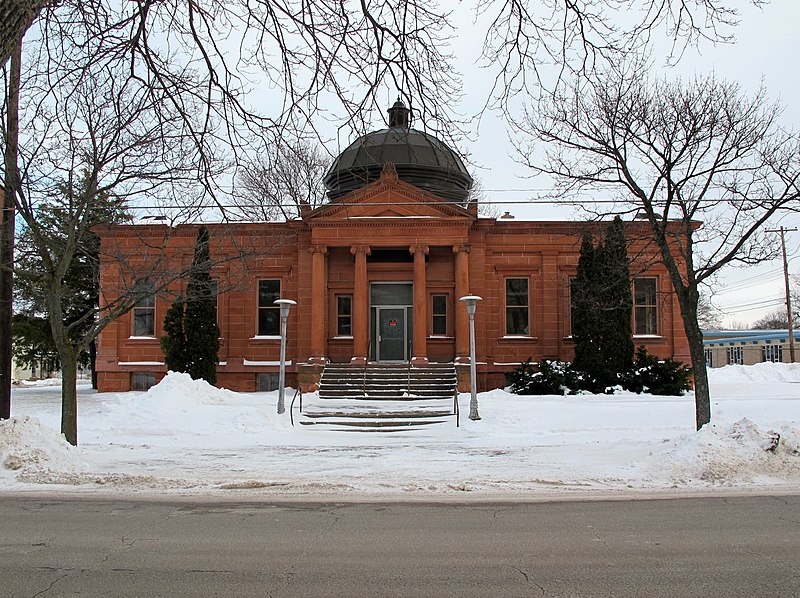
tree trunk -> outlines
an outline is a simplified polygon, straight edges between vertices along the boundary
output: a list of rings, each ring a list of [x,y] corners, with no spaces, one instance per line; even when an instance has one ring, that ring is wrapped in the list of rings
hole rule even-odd
[[[693,325],[684,321],[692,363],[692,368],[694,379],[696,426],[698,430],[704,425],[710,422],[711,417],[710,400],[710,390],[703,343],[702,332],[695,318]]]
[[[78,353],[71,347],[61,353],[62,391],[62,407],[61,430],[62,433],[70,444],[77,446],[77,357]]]
[[[697,309],[699,293],[696,288],[692,289],[684,288],[676,288],[677,295],[692,362],[692,369],[694,380],[696,423],[697,431],[711,420],[710,393],[703,341],[703,335],[697,319]]]
[[[97,341],[93,339],[89,346],[90,362],[91,383],[94,390],[97,390],[98,378],[96,369],[97,351]]]
[[[6,92],[6,110],[7,116],[4,161],[5,176],[0,219],[0,419],[9,419],[11,412],[12,348],[13,282],[14,248],[15,236],[15,198],[19,183],[18,177],[19,105],[19,90],[21,70],[21,42],[13,49],[8,86]]]

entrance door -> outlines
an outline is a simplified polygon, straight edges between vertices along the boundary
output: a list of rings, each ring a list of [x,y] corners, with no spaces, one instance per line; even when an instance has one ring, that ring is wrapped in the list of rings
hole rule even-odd
[[[377,357],[378,361],[406,361],[406,333],[405,308],[382,308],[377,308],[378,330]]]

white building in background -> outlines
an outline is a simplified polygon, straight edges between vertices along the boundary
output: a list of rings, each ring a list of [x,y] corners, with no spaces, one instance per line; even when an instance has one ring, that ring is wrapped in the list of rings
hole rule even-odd
[[[751,365],[764,362],[778,362],[787,363],[791,362],[788,330],[737,330],[733,331],[719,330],[704,331],[704,346],[707,366],[712,367],[720,367],[731,364],[742,365]],[[794,331],[796,351],[800,351],[800,332]]]

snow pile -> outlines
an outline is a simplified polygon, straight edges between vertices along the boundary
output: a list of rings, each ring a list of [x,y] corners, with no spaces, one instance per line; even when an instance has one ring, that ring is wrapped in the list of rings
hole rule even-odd
[[[44,378],[46,379],[34,380],[22,380],[18,382],[19,385],[27,387],[42,387],[61,386],[62,382],[61,378]]]
[[[499,390],[478,394],[480,421],[468,420],[470,393],[459,394],[460,427],[451,415],[441,424],[414,427],[393,434],[340,432],[309,424],[313,419],[299,414],[299,400],[292,409],[292,392],[286,389],[286,413],[277,414],[277,392],[239,393],[213,387],[183,374],[171,373],[147,392],[95,393],[87,387],[79,388],[79,452],[58,436],[61,393],[47,388],[15,388],[12,400],[14,418],[0,429],[0,492],[36,484],[70,485],[78,491],[216,494],[246,494],[335,498],[343,494],[391,497],[410,496],[429,498],[462,494],[528,496],[547,493],[651,492],[677,488],[700,490],[719,488],[800,489],[800,383],[800,365],[764,364],[760,366],[730,367],[712,373],[712,424],[694,432],[695,411],[693,396],[669,397],[641,395],[518,396]],[[333,406],[313,393],[304,395],[304,411]]]
[[[168,372],[166,376],[156,385],[149,389],[145,395],[142,404],[159,405],[165,406],[170,409],[178,409],[182,410],[191,409],[199,405],[219,405],[231,402],[239,394],[212,386],[202,379],[194,380],[189,374],[176,372]]]
[[[737,365],[729,365],[719,368],[710,368],[708,371],[709,383],[754,382],[785,382],[800,383],[800,363],[790,364],[765,362],[749,366]]]
[[[710,423],[699,431],[684,435],[672,442],[670,448],[652,457],[651,464],[655,469],[667,469],[676,485],[690,485],[699,482],[714,485],[732,485],[755,483],[800,482],[800,426],[785,423],[772,427],[761,426],[746,417],[731,424]]]
[[[0,464],[4,470],[27,470],[56,469],[62,471],[80,471],[87,467],[82,457],[82,451],[66,442],[63,435],[58,434],[35,418],[24,416],[0,421]]]
[[[114,394],[105,400],[103,406],[105,414],[112,428],[119,430],[133,426],[141,430],[143,436],[149,432],[175,434],[183,432],[201,433],[209,431],[206,424],[218,419],[223,406],[239,404],[237,393],[213,387],[203,380],[193,380],[188,374],[169,372],[158,384],[150,388],[146,393],[136,392]]]

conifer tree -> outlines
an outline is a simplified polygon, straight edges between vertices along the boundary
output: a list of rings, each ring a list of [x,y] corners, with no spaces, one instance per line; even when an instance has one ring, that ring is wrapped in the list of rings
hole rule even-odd
[[[160,338],[160,342],[167,369],[176,372],[187,372],[185,355],[186,345],[186,341],[184,331],[184,301],[182,297],[178,297],[166,313],[164,321],[164,330],[166,335]]]
[[[209,230],[203,225],[199,230],[185,298],[178,298],[170,308],[165,316],[164,329],[167,334],[161,338],[161,345],[167,367],[171,371],[188,373],[193,379],[204,379],[210,384],[216,384],[216,372],[220,333],[216,318],[215,284],[210,274],[211,264],[209,245]]]
[[[211,274],[211,262],[209,246],[209,230],[203,226],[199,229],[190,278],[187,287],[184,325],[186,370],[193,379],[205,379],[209,384],[216,385],[216,368],[218,364],[218,354],[220,333],[217,323],[215,287]]]
[[[575,345],[574,368],[589,375],[595,382],[595,391],[617,384],[617,374],[628,371],[632,365],[634,355],[631,324],[632,306],[627,249],[622,219],[617,216],[607,229],[604,241],[595,246],[591,234],[585,233],[581,246],[577,273],[571,287],[572,315],[572,334]]]
[[[606,230],[603,252],[604,271],[602,277],[604,281],[603,355],[607,372],[620,373],[629,370],[634,359],[634,347],[632,337],[632,296],[626,238],[622,219],[617,215]]]
[[[583,234],[576,276],[571,282],[572,335],[575,345],[575,353],[574,364],[575,368],[581,371],[592,374],[599,371],[601,367],[600,354],[600,324],[596,276],[598,268],[597,262],[600,252],[595,248],[593,237],[588,231]]]

